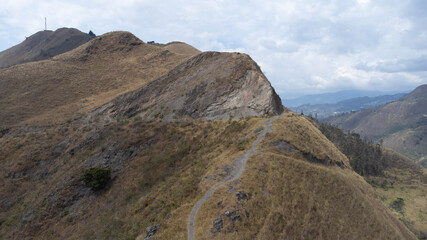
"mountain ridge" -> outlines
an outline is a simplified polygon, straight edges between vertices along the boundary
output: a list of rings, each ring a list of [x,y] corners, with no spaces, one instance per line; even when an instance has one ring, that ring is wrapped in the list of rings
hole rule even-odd
[[[279,97],[256,63],[247,54],[210,52],[199,53],[187,45],[172,44],[164,45],[147,44],[130,33],[122,31],[103,34],[72,50],[48,59],[13,66],[0,71],[0,123],[7,128],[0,131],[0,238],[11,239],[142,239],[151,237],[159,239],[184,239],[188,238],[187,225],[192,209],[202,196],[216,185],[232,177],[235,172],[242,173],[238,178],[217,188],[195,215],[195,238],[200,239],[249,239],[255,236],[264,239],[416,239],[415,235],[381,202],[370,185],[351,168],[349,159],[306,118],[283,107]],[[102,188],[94,188],[87,184],[88,176],[94,169],[104,173]],[[233,164],[236,160],[246,160],[246,168]]]
[[[111,119],[110,115],[128,118],[138,116],[145,120],[150,120],[158,118],[167,120],[180,119],[187,117],[194,118],[217,119],[242,118],[253,116],[259,116],[271,114],[279,114],[284,111],[280,99],[257,65],[248,55],[237,53],[204,52],[199,54],[178,66],[166,75],[133,92],[123,95],[97,110],[93,118],[98,118],[97,114],[107,115],[107,119]]]
[[[341,91],[329,93],[307,95],[300,97],[292,99],[283,99],[284,105],[290,107],[297,107],[301,105],[308,104],[332,104],[336,103],[340,101],[344,101],[352,98],[363,97],[367,96],[368,97],[373,97],[383,95],[387,95],[400,93],[405,91],[400,91],[384,92],[380,91],[358,90],[345,90]]]
[[[0,52],[0,69],[23,63],[35,61],[44,60],[69,51],[91,40],[94,36],[82,32],[74,28],[60,28],[54,31],[48,30],[38,32],[27,38],[22,43]]]
[[[128,32],[113,32],[99,36],[84,44],[72,50],[46,60],[31,62],[14,66],[0,70],[0,107],[5,110],[0,113],[0,126],[4,127],[29,124],[45,125],[60,121],[65,122],[82,116],[91,110],[107,102],[122,93],[136,89],[162,76],[181,63],[192,57],[194,52],[189,54],[175,53],[160,46],[154,46],[143,42]],[[54,114],[57,118],[50,118]]]
[[[348,112],[358,111],[379,106],[397,100],[406,94],[400,93],[399,94],[389,95],[383,95],[375,97],[361,97],[353,98],[341,101],[337,103],[323,104],[315,104],[313,105],[307,104],[296,107],[291,107],[290,109],[296,112],[301,113],[301,112],[307,115],[317,116],[317,118],[321,119],[330,116],[342,114]]]

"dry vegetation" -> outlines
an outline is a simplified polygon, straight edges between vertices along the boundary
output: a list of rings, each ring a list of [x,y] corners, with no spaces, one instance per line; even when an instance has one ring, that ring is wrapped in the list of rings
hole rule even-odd
[[[161,47],[144,43],[128,32],[112,32],[96,38],[89,42],[71,51],[55,57],[53,59],[23,64],[0,70],[0,106],[2,110],[0,116],[0,127],[7,127],[13,125],[33,124],[42,125],[63,122],[75,118],[123,93],[136,89],[162,76],[179,64],[191,57],[196,52],[186,51],[176,53],[166,50]]]
[[[253,130],[259,125],[261,120],[256,118],[239,121],[218,121],[165,123],[157,122],[142,122],[137,119],[113,122],[104,128],[91,124],[79,129],[80,124],[74,123],[47,129],[14,129],[0,139],[1,162],[1,188],[2,210],[0,216],[2,226],[0,238],[23,238],[36,235],[41,238],[71,238],[132,239],[145,231],[145,227],[160,222],[165,235],[169,228],[173,234],[185,235],[186,221],[179,221],[181,224],[168,224],[169,221],[186,218],[193,202],[214,182],[203,178],[206,174],[218,178],[224,172],[220,167],[228,163],[241,154],[254,138]],[[83,186],[83,173],[89,167],[107,165],[111,166],[113,179],[105,191],[94,192]],[[131,148],[137,153],[123,160],[117,157]],[[64,142],[70,141],[69,145],[62,149],[57,148]],[[247,143],[238,143],[247,138]]]
[[[390,161],[390,165],[385,171],[383,176],[370,176],[366,177],[367,182],[371,184],[380,198],[409,229],[421,239],[425,239],[427,235],[427,171],[423,168],[410,162],[410,160],[400,155],[390,151],[386,152],[387,157]],[[400,202],[399,206],[393,203],[397,203]]]
[[[266,118],[250,118],[235,120],[181,120],[162,121],[160,117],[153,121],[143,121],[141,117],[101,119],[88,114],[84,119],[79,116],[121,94],[144,85],[161,76],[196,53],[192,48],[177,44],[162,45],[144,44],[128,32],[115,32],[101,36],[71,51],[48,60],[18,65],[0,71],[0,118],[0,239],[132,239],[144,237],[146,227],[160,223],[160,228],[155,237],[159,239],[187,239],[187,220],[191,209],[201,196],[219,181],[227,177],[233,161],[248,150]],[[371,186],[352,170],[348,159],[315,127],[305,118],[293,113],[288,113],[273,122],[273,132],[266,135],[248,162],[242,177],[215,192],[212,198],[202,206],[197,216],[196,231],[197,239],[414,239],[415,237],[377,197]],[[111,172],[111,179],[102,190],[94,191],[84,185],[84,172],[93,167],[105,168]],[[223,226],[220,232],[211,231],[214,219],[223,218]],[[424,203],[420,192],[415,192],[413,201],[422,207]],[[417,213],[404,207],[405,218],[412,220]],[[220,69],[212,69],[216,76],[229,76]],[[378,192],[387,201],[397,196]],[[398,177],[397,170],[390,170],[390,178]],[[241,78],[230,69],[230,79]],[[238,54],[229,54],[234,60],[243,58]],[[236,192],[242,192],[242,199],[236,199]],[[255,63],[251,68],[258,69]]]
[[[407,158],[384,147],[379,144],[375,144],[361,140],[359,135],[354,133],[350,134],[346,134],[339,128],[325,124],[319,123],[314,119],[309,117],[308,119],[314,123],[319,128],[350,160],[351,165],[356,172],[364,177],[368,183],[372,185],[382,201],[390,208],[409,229],[421,239],[427,238],[427,171]]]
[[[97,239],[133,239],[139,235],[145,236],[145,228],[158,223],[161,227],[156,235],[157,239],[186,239],[188,215],[193,205],[208,189],[227,174],[225,168],[248,149],[255,139],[255,133],[266,119],[256,118],[237,120],[177,122],[145,122],[135,118],[110,123],[105,126],[75,122],[49,128],[14,128],[0,138],[1,192],[0,237],[25,239],[37,236],[37,238]],[[264,138],[255,155],[250,158],[241,179],[221,188],[204,204],[196,217],[196,239],[283,239],[287,238],[296,239],[414,239],[413,235],[391,213],[378,199],[369,185],[348,167],[348,160],[305,118],[293,113],[289,113],[273,122],[273,131]],[[112,174],[112,180],[105,190],[95,192],[84,186],[83,172],[90,167],[110,167]],[[300,152],[284,152],[273,144],[282,140],[294,145]],[[220,216],[224,218],[224,227],[220,233],[211,233],[213,221]],[[227,211],[238,213],[239,217],[233,222],[223,214]],[[236,191],[248,193],[249,198],[236,201]],[[324,161],[312,162],[306,160],[308,155]]]
[[[376,196],[373,190],[362,178],[347,167],[339,167],[339,165],[309,162],[300,154],[279,152],[271,145],[279,139],[285,139],[295,146],[305,147],[309,154],[322,158],[328,158],[337,163],[349,161],[325,138],[320,136],[314,127],[302,117],[295,114],[289,114],[274,122],[274,132],[266,137],[262,148],[257,151],[261,152],[250,159],[240,183],[230,185],[237,191],[244,192],[251,195],[250,199],[240,201],[236,200],[236,195],[230,192],[230,187],[224,187],[219,189],[210,200],[203,205],[197,217],[198,225],[196,229],[197,239],[333,239],[414,239],[413,235],[387,209]],[[213,221],[219,216],[223,217],[224,225],[223,231],[214,234],[209,231],[213,226]],[[240,214],[241,220],[232,221],[224,212],[237,210]],[[324,148],[324,152],[318,151],[317,147]],[[293,136],[303,136],[291,140]]]

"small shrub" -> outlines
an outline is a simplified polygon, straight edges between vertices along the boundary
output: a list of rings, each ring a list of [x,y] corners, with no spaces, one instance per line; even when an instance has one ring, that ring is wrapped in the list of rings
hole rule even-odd
[[[246,139],[242,140],[239,140],[237,144],[237,148],[241,151],[245,150],[247,141]]]
[[[154,114],[154,118],[158,118],[163,119],[164,115],[160,112],[156,112],[158,113]]]
[[[392,202],[390,206],[397,211],[401,213],[403,213],[404,199],[399,197],[400,198],[398,198]]]
[[[90,168],[85,171],[83,178],[86,187],[89,187],[96,191],[96,190],[100,190],[104,188],[107,185],[111,178],[111,173],[110,169],[102,168]]]

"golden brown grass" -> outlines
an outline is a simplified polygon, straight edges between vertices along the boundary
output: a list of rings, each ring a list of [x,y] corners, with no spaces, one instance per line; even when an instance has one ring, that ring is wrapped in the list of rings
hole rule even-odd
[[[255,139],[255,131],[266,119],[252,118],[239,120],[176,122],[146,122],[135,120],[124,120],[110,123],[104,128],[93,124],[79,129],[80,123],[76,123],[21,133],[16,132],[0,139],[1,199],[24,197],[11,208],[0,213],[2,227],[0,234],[1,238],[23,238],[31,236],[41,239],[61,238],[66,239],[133,239],[139,235],[145,236],[145,227],[161,223],[159,231],[155,237],[159,239],[187,239],[187,220],[192,207],[202,195],[217,182],[211,179],[224,173],[221,167],[229,165],[239,156],[243,155]],[[335,162],[347,160],[302,117],[291,113],[273,123],[273,133],[267,135],[259,146],[257,153],[250,158],[239,182],[231,186],[236,190],[252,194],[249,200],[242,200],[240,205],[228,186],[218,189],[210,200],[203,205],[196,217],[196,239],[410,239],[414,237],[380,201],[368,184],[348,167],[341,168],[333,164],[327,165],[309,162],[294,152],[289,154],[275,151],[271,144],[279,139],[285,140],[320,159],[326,156]],[[118,143],[121,150],[150,143],[149,147],[139,152],[115,178],[107,190],[78,197],[82,184],[81,178],[87,163],[94,154],[112,146],[113,141]],[[228,210],[238,210],[242,219],[233,224],[223,215],[224,227],[221,233],[210,234],[213,220]],[[57,144],[69,137],[74,139],[65,152],[56,159],[50,157]],[[43,179],[34,179],[35,174],[28,172],[22,177],[10,177],[31,168],[36,172],[45,169],[49,172]],[[96,132],[100,132],[103,137],[93,142],[86,142],[71,156],[69,151]],[[34,208],[36,213],[34,220],[21,225],[22,217]],[[57,197],[56,207],[49,209],[49,193]],[[50,161],[46,168],[40,165],[44,161]]]
[[[163,224],[158,236],[185,236],[187,212],[202,193],[214,183],[202,178],[207,174],[211,175],[224,173],[220,167],[232,161],[243,152],[237,145],[240,140],[254,135],[253,131],[262,119],[254,118],[240,121],[204,121],[168,123],[132,121],[121,121],[117,123],[110,123],[107,128],[98,130],[104,133],[104,137],[92,143],[87,143],[71,157],[68,151],[77,146],[79,142],[94,133],[96,125],[90,126],[80,130],[71,124],[24,134],[17,133],[0,139],[2,155],[0,159],[2,173],[0,180],[3,184],[1,188],[1,199],[17,198],[24,193],[23,199],[0,215],[2,223],[1,237],[31,235],[40,238],[109,238],[132,239],[141,233],[145,234],[145,227],[158,223]],[[76,200],[69,206],[66,202],[76,197],[76,192],[82,185],[81,178],[87,161],[103,148],[109,148],[113,142],[119,142],[121,150],[133,146],[139,146],[151,142],[150,148],[139,153],[115,179],[108,190],[99,194],[92,194],[78,199],[79,206],[76,210],[72,210]],[[71,135],[75,140],[57,160],[49,160],[55,146]],[[23,214],[36,208],[37,216],[35,222],[43,228],[33,226],[23,229],[19,227]],[[45,197],[52,192],[64,202],[53,209],[49,209]],[[49,173],[44,179],[35,180],[38,171],[42,171],[41,162],[50,161],[46,168]],[[14,173],[27,172],[21,177],[14,178]],[[25,171],[32,168],[36,173]],[[65,209],[60,205],[65,204]]]
[[[409,159],[405,159],[393,152],[390,151],[385,153],[389,155],[394,155],[397,162],[391,164],[391,165],[385,172],[384,176],[370,177],[366,177],[367,181],[373,186],[377,194],[384,203],[403,223],[415,233],[419,235],[421,231],[427,231],[427,170],[414,164],[411,164]],[[403,199],[404,204],[402,210],[394,208],[392,203],[399,198]]]
[[[302,117],[292,113],[279,119],[273,124],[274,132],[265,138],[263,148],[259,149],[262,153],[254,156],[249,160],[240,184],[234,186],[235,190],[253,194],[249,200],[242,200],[242,206],[237,201],[235,195],[231,193],[227,187],[219,188],[210,200],[203,205],[197,217],[196,239],[408,239],[415,238],[387,209],[376,196],[371,187],[358,175],[348,168],[343,169],[333,165],[327,166],[322,164],[310,163],[294,154],[273,153],[269,143],[282,139],[320,158],[326,156],[337,162],[347,160],[332,144],[322,136]],[[224,227],[221,233],[214,234],[210,233],[214,220],[221,215],[223,219]],[[238,209],[242,218],[241,222],[237,221],[233,224],[223,213]]]
[[[1,70],[0,75],[0,106],[2,110],[0,116],[0,126],[4,127],[13,125],[32,124],[45,125],[64,121],[75,118],[123,93],[136,89],[156,79],[170,71],[174,67],[191,57],[194,52],[175,53],[171,52],[165,53],[163,47],[143,43],[127,32],[112,32],[99,37],[71,51],[55,57],[49,60],[28,63]],[[139,41],[140,45],[131,45]]]

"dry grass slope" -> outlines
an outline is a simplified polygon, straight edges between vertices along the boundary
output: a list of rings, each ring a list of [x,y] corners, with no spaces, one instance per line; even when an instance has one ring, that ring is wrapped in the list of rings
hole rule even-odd
[[[177,122],[143,122],[136,118],[109,123],[103,127],[95,123],[83,124],[78,121],[51,128],[14,128],[0,139],[1,224],[0,237],[25,239],[35,237],[42,239],[58,238],[65,239],[133,239],[140,234],[145,236],[145,227],[160,223],[161,227],[156,235],[157,239],[186,239],[188,214],[196,201],[219,179],[226,177],[228,166],[250,146],[256,137],[255,133],[266,119],[260,118],[233,120]],[[205,203],[197,216],[196,234],[197,239],[363,239],[411,239],[415,238],[380,201],[366,182],[349,168],[347,159],[303,117],[290,113],[274,122],[273,133],[267,135],[255,155],[251,158],[241,179],[217,191],[211,200]],[[93,166],[111,167],[114,178],[107,190],[95,193],[84,187],[82,176],[84,170]],[[286,152],[274,145],[278,141],[287,141],[301,152]],[[212,222],[219,216],[223,217],[224,225],[220,233],[211,234]],[[234,223],[224,214],[226,210],[240,214]],[[236,200],[236,191],[246,192],[250,199]],[[307,156],[312,156],[317,162],[307,161]]]
[[[55,57],[49,60],[27,63],[0,70],[0,108],[3,109],[0,114],[0,126],[4,127],[28,124],[45,125],[74,119],[121,94],[138,88],[160,77],[182,62],[194,55],[188,54],[180,54],[167,51],[162,47],[146,44],[128,32],[113,32],[102,35],[75,49]]]
[[[289,114],[276,122],[274,132],[267,137],[264,142],[264,147],[258,150],[263,153],[257,155],[248,161],[248,166],[240,183],[233,186],[236,191],[251,193],[251,199],[239,202],[228,188],[223,188],[215,193],[213,199],[203,206],[197,220],[201,223],[198,229],[198,239],[247,239],[251,238],[260,239],[414,239],[413,235],[391,214],[375,195],[370,186],[359,176],[346,167],[341,168],[336,165],[329,165],[307,162],[300,154],[292,153],[279,153],[270,146],[280,138],[286,139],[295,146],[307,146],[311,144],[311,149],[305,149],[318,158],[327,157],[338,163],[347,162],[342,154],[325,138],[318,139],[316,131],[311,131],[314,127],[301,117],[294,114]],[[224,230],[214,236],[209,233],[212,223],[218,216],[222,216],[224,220]],[[242,221],[230,221],[224,212],[240,211]],[[316,146],[333,150],[326,153],[317,151]],[[292,141],[290,135],[300,135],[304,138]]]

